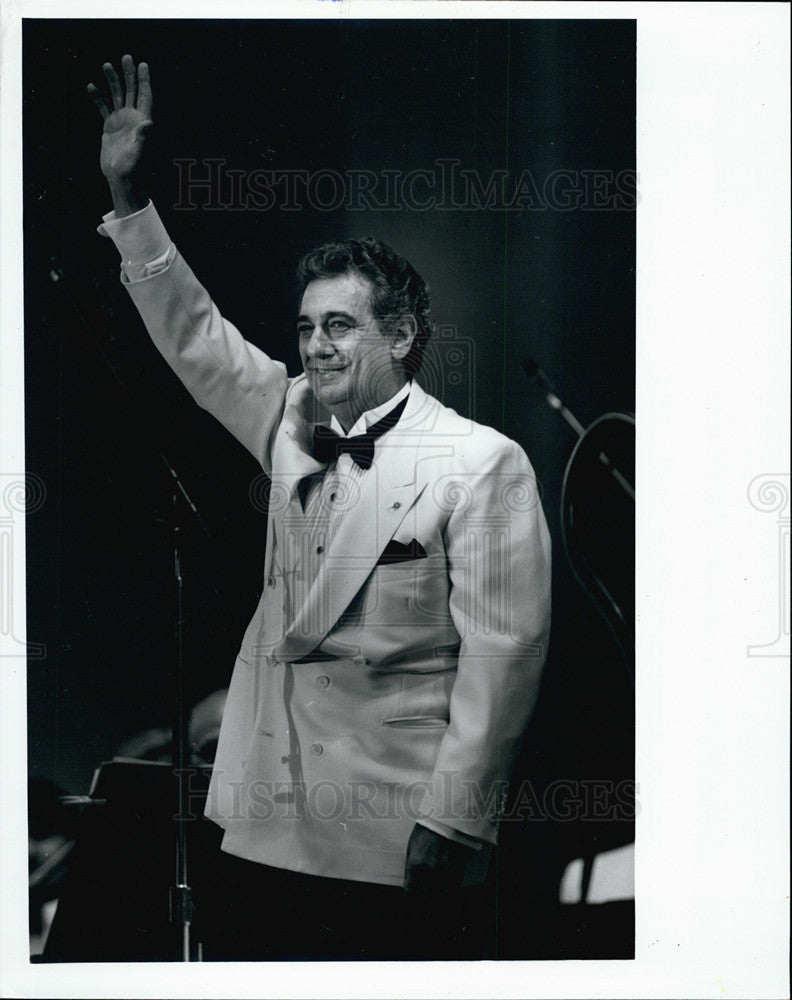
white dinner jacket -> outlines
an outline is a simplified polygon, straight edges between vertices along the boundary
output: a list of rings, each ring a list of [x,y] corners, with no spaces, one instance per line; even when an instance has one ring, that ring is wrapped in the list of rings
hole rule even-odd
[[[323,418],[304,376],[289,380],[285,368],[245,340],[218,310],[179,254],[159,274],[125,284],[159,350],[200,405],[211,412],[249,449],[271,480],[263,595],[244,637],[231,681],[206,812],[225,829],[222,849],[255,861],[314,874],[397,885],[402,883],[407,840],[416,818],[426,818],[494,844],[506,786],[536,698],[548,638],[550,614],[550,545],[533,471],[521,447],[494,430],[459,416],[413,384],[400,422],[377,445],[375,461],[346,499],[347,508],[304,604],[291,622],[285,616],[284,580],[301,569],[290,542],[305,528],[297,483],[322,468],[309,450],[314,422]],[[308,659],[317,650],[336,659]]]

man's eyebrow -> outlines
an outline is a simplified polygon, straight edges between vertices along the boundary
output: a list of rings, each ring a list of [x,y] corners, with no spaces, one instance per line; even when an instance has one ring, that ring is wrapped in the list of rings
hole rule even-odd
[[[354,324],[358,324],[358,319],[351,314],[341,311],[333,311],[323,314],[322,321],[325,322],[331,319],[338,318],[344,319]],[[310,317],[304,314],[299,314],[296,320],[297,323],[305,322],[312,323],[312,321]]]

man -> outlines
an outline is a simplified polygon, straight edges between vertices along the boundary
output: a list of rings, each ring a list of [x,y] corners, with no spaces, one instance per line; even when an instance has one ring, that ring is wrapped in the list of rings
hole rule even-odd
[[[112,104],[90,85],[104,120],[101,164],[115,206],[100,228],[120,248],[123,280],[159,350],[201,406],[209,410],[250,450],[271,480],[263,594],[242,643],[229,690],[206,811],[225,831],[222,846],[227,855],[226,898],[247,914],[215,951],[216,957],[447,957],[461,954],[459,944],[474,886],[483,883],[512,766],[535,701],[549,630],[549,539],[529,461],[516,443],[449,410],[426,394],[414,379],[431,329],[426,285],[407,261],[375,239],[322,246],[302,259],[297,333],[304,374],[294,379],[225,321],[172,244],[137,177],[153,105],[148,67],[123,56],[123,85],[110,63],[104,66]],[[215,936],[232,924],[224,918],[214,921]],[[274,912],[261,913],[261,901],[270,895]]]

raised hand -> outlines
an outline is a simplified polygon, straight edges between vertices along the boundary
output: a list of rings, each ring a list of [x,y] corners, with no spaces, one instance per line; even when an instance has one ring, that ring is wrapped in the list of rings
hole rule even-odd
[[[113,65],[109,62],[104,64],[103,69],[110,91],[111,101],[92,83],[88,85],[88,91],[99,109],[104,122],[100,158],[100,167],[110,186],[117,213],[125,215],[144,207],[147,201],[137,184],[137,173],[142,160],[147,137],[152,127],[152,93],[149,70],[147,63],[141,63],[136,67],[130,54],[122,57],[123,83],[119,78]]]

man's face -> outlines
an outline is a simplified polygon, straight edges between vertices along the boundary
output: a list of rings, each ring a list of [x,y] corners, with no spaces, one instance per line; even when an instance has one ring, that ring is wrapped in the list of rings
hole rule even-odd
[[[339,276],[313,279],[305,288],[297,322],[300,355],[308,379],[316,398],[335,414],[347,431],[361,413],[389,399],[405,381],[401,366],[392,353],[393,337],[383,333],[371,310],[370,298],[372,286],[368,280],[353,271]]]

